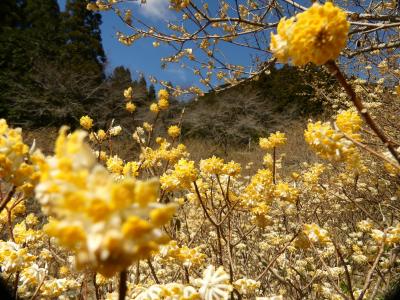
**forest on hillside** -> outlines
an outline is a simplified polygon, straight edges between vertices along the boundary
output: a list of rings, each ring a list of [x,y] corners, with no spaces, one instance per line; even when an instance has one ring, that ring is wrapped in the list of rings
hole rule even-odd
[[[122,66],[116,67],[110,74],[106,74],[107,59],[103,49],[100,28],[102,19],[100,14],[86,9],[87,0],[67,0],[65,11],[61,11],[56,0],[5,0],[0,2],[0,117],[6,117],[13,124],[24,127],[57,126],[64,124],[75,126],[84,113],[95,114],[100,122],[128,115],[120,104],[123,90],[129,85],[135,89],[135,99],[138,106],[156,98],[154,85],[148,85],[143,75],[133,79],[130,70]]]

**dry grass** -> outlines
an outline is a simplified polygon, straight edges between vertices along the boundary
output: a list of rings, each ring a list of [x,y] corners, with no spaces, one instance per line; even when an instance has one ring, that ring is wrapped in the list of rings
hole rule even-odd
[[[214,142],[203,139],[192,139],[182,139],[180,142],[186,145],[191,159],[197,162],[202,159],[210,157],[214,155],[222,158],[228,161],[233,160],[241,164],[245,171],[245,166],[251,163],[243,175],[249,175],[263,167],[263,159],[265,152],[260,149],[258,145],[258,140],[250,140],[247,145],[229,145],[225,147]],[[311,163],[317,161],[317,157],[309,148],[304,140],[303,133],[307,122],[293,121],[286,127],[285,133],[287,137],[287,143],[277,151],[278,159],[281,153],[285,153],[282,162],[282,172],[288,174],[299,169],[299,165],[304,162]],[[24,139],[28,145],[31,145],[35,139],[36,147],[41,149],[45,155],[53,154],[54,144],[59,129],[50,127],[24,131]],[[139,149],[127,131],[113,139],[112,152],[117,155],[126,160],[134,160],[138,158]],[[109,152],[109,146],[104,144],[105,150]]]

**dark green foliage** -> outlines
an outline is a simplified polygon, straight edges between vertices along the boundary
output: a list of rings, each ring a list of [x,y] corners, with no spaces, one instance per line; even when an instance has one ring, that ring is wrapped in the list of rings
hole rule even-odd
[[[141,74],[138,81],[134,81],[132,85],[133,90],[134,94],[135,102],[138,106],[141,106],[148,102],[149,94],[147,88],[147,83],[145,78],[143,74]]]
[[[57,0],[5,0],[0,3],[0,117],[5,117],[12,123],[23,126],[39,126],[48,125],[75,124],[81,115],[95,108],[104,98],[104,78],[103,65],[105,57],[101,41],[100,30],[101,18],[99,14],[86,10],[86,0],[68,0],[65,14],[60,12]]]
[[[93,12],[86,9],[87,1],[85,0],[67,0],[66,7],[66,11],[63,15],[62,25],[65,31],[66,45],[62,48],[61,59],[70,63],[72,67],[86,70],[92,73],[98,72],[102,72],[102,66],[106,59],[102,44],[100,27],[101,23],[101,15]]]
[[[16,28],[20,26],[21,20],[21,8],[23,5],[23,1],[9,0],[4,0],[0,1],[0,32],[3,31],[8,28]]]
[[[149,101],[154,101],[156,98],[156,92],[155,88],[153,84],[150,84],[148,94]]]

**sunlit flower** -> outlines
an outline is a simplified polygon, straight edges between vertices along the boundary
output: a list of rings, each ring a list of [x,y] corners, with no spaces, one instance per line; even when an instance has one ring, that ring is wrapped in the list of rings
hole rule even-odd
[[[82,116],[80,119],[80,124],[84,129],[89,130],[92,128],[93,124],[93,119],[90,118],[90,117],[86,115],[87,116]]]
[[[195,283],[199,288],[199,292],[203,299],[208,300],[229,299],[231,290],[233,290],[233,286],[229,282],[229,275],[223,270],[223,266],[215,269],[215,267],[211,265],[206,268],[203,274],[203,279],[197,279]]]

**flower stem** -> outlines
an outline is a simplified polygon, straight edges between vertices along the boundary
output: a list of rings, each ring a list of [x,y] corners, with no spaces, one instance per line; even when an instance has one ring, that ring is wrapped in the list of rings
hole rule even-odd
[[[400,165],[400,157],[396,150],[395,150],[393,142],[387,137],[383,131],[372,118],[368,111],[364,106],[361,100],[357,96],[354,90],[351,86],[347,81],[345,77],[337,65],[334,61],[327,61],[326,65],[333,75],[334,75],[345,90],[348,95],[360,114],[361,114],[366,122],[369,126],[374,132],[377,136],[384,144]]]
[[[128,271],[124,270],[120,272],[119,279],[119,300],[125,300],[126,295],[127,291],[127,272]]]

